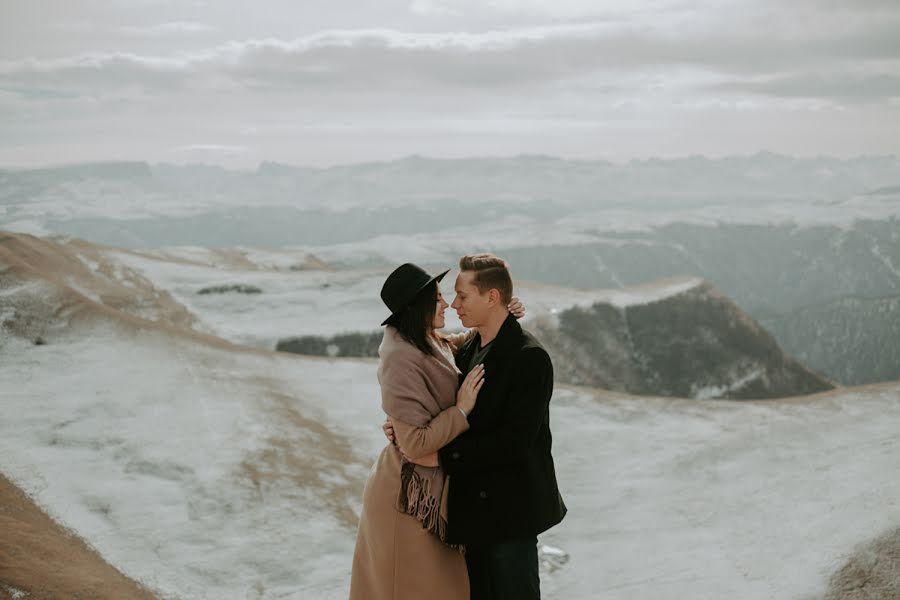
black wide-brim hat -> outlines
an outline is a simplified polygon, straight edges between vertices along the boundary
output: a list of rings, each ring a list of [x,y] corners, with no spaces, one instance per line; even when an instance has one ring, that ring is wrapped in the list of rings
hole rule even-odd
[[[381,290],[381,298],[392,314],[380,324],[385,325],[409,307],[417,295],[433,283],[440,282],[449,271],[449,269],[433,277],[419,266],[411,263],[405,263],[393,271],[387,278]]]

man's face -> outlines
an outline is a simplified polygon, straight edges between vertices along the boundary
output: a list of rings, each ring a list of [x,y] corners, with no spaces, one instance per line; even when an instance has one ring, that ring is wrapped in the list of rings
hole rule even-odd
[[[468,328],[477,327],[487,322],[492,306],[490,302],[490,291],[482,294],[474,283],[475,271],[461,271],[456,279],[455,286],[456,296],[451,306],[458,314],[463,325]]]

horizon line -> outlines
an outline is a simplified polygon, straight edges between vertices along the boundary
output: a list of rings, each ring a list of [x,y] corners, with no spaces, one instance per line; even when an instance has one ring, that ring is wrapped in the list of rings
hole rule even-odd
[[[195,167],[213,168],[231,172],[258,172],[265,164],[289,168],[325,171],[330,169],[396,163],[413,160],[450,163],[468,161],[497,161],[537,159],[576,163],[589,163],[625,166],[637,163],[657,162],[670,163],[697,159],[711,162],[762,157],[771,157],[801,161],[816,160],[828,160],[846,163],[858,160],[888,159],[899,160],[893,153],[879,154],[861,154],[844,157],[829,154],[795,155],[767,150],[758,150],[751,153],[714,156],[696,153],[665,157],[653,155],[616,160],[605,158],[580,158],[540,153],[525,153],[498,155],[475,155],[459,157],[444,157],[415,153],[401,155],[394,158],[365,160],[336,163],[321,166],[291,163],[273,159],[262,159],[253,167],[240,168],[212,162],[194,161],[153,161],[149,159],[118,159],[114,158],[67,162],[53,162],[29,166],[0,165],[0,172],[25,172],[108,165],[146,165],[151,168],[166,167],[190,168]]]

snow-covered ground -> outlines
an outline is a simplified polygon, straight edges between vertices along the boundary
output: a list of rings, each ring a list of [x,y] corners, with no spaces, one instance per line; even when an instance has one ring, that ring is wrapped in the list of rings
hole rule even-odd
[[[305,260],[308,255],[302,250],[271,250],[245,249],[240,264],[211,260],[207,252],[191,248],[171,248],[153,255],[108,250],[104,255],[108,260],[135,270],[152,282],[155,287],[168,292],[200,320],[198,328],[237,343],[272,349],[278,339],[303,335],[328,335],[356,331],[375,331],[388,313],[378,294],[389,270],[340,270],[313,269],[292,271],[284,267]],[[516,293],[526,305],[527,313],[524,322],[541,315],[551,315],[575,305],[588,306],[597,302],[607,302],[617,306],[652,302],[689,289],[701,283],[701,279],[688,277],[668,279],[644,285],[612,290],[581,290],[517,280]],[[260,294],[225,293],[221,294],[197,294],[204,287],[228,284],[249,284],[263,290]],[[454,280],[458,271],[454,268],[442,282],[442,291],[448,302],[452,301]],[[447,329],[453,330],[463,328],[454,311],[447,310]],[[433,269],[456,267],[456,261],[439,263]],[[177,260],[193,260],[195,264],[182,264]]]
[[[41,347],[7,335],[0,340],[0,467],[53,515],[96,547],[114,566],[170,598],[346,598],[354,536],[353,523],[366,472],[381,446],[379,397],[373,361],[330,360],[211,348],[161,332],[129,333],[112,326],[90,325]],[[810,599],[823,592],[828,577],[856,545],[900,523],[897,431],[900,426],[900,384],[845,390],[810,399],[747,403],[636,398],[560,386],[551,408],[559,482],[570,511],[566,520],[540,540],[568,551],[571,560],[556,571],[543,573],[545,597],[552,599]]]
[[[345,361],[337,370],[329,362],[214,350],[154,333],[133,337],[102,331],[82,332],[66,341],[40,346],[7,336],[0,347],[0,399],[5,415],[0,422],[0,467],[64,525],[73,529],[123,572],[161,592],[164,598],[344,598],[353,542],[353,518],[371,456],[379,449],[380,414],[372,364]]]
[[[384,310],[379,295],[385,274],[362,271],[300,270],[265,268],[278,256],[280,261],[289,262],[292,256],[305,257],[304,253],[270,251],[260,263],[248,262],[259,258],[259,250],[250,255],[247,264],[179,264],[171,261],[173,257],[195,257],[192,249],[170,249],[162,259],[114,250],[106,255],[110,260],[136,270],[160,289],[166,290],[200,320],[198,328],[238,343],[273,349],[278,339],[298,335],[330,335],[342,332],[375,330],[386,315],[380,316]],[[260,294],[226,293],[198,294],[204,287],[244,283],[261,289]]]

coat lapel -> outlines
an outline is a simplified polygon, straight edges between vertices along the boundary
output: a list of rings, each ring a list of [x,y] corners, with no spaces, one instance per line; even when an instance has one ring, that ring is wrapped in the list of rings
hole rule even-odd
[[[503,363],[509,358],[510,349],[515,346],[517,340],[521,335],[521,328],[514,316],[509,315],[501,327],[491,349],[485,357],[484,362],[486,372]],[[460,381],[464,379],[472,355],[480,348],[481,340],[480,332],[462,346],[456,357],[456,364],[462,373]]]

